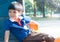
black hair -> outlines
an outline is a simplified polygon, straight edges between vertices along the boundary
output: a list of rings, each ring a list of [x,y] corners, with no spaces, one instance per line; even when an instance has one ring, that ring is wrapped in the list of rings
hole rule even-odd
[[[23,8],[22,4],[18,3],[20,2],[15,1],[13,3],[12,1],[8,8],[9,11],[11,9],[16,10],[18,8],[22,10],[23,10]]]
[[[8,8],[9,11],[11,9],[16,10],[15,6],[12,4],[10,4]]]

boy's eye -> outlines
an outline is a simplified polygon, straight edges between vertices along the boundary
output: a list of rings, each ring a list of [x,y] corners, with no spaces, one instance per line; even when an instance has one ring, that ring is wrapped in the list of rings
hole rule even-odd
[[[16,13],[16,11],[12,12],[15,13]]]
[[[17,10],[19,12],[22,10]]]
[[[20,9],[15,9],[19,12],[22,12],[22,10]]]
[[[9,13],[16,13],[16,11],[9,11]]]

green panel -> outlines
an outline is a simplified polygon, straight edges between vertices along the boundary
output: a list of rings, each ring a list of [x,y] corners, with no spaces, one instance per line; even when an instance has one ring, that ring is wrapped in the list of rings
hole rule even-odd
[[[7,13],[8,15],[7,11],[8,13],[8,7],[11,2],[15,0],[0,0],[0,17],[4,16],[8,16]]]
[[[4,17],[0,17],[0,40],[3,40],[4,34],[4,27],[3,29],[5,18]]]

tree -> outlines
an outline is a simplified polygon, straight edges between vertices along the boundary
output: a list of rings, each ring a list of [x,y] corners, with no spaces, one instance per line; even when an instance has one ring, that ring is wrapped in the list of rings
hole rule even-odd
[[[43,17],[45,17],[45,10],[44,6],[45,6],[44,0],[36,0],[36,2],[39,12],[40,10],[42,14],[43,12]]]
[[[33,16],[36,16],[36,7],[37,9],[36,4],[36,0],[30,0],[31,3],[34,10],[34,12]]]
[[[47,9],[49,11],[50,9],[51,13],[52,16],[52,13],[56,8],[55,4],[53,0],[36,0],[38,8],[38,10],[42,12],[43,13],[43,17],[45,17],[45,11],[46,13],[45,9]]]
[[[29,0],[25,0],[25,12],[27,13],[33,11],[31,3],[30,4]]]
[[[52,15],[52,11],[53,13],[56,8],[55,5],[52,0],[48,0],[46,3],[46,5],[47,9],[51,11],[51,17]]]
[[[34,10],[34,15],[32,16],[36,16],[36,1],[34,0],[34,6],[33,4]]]

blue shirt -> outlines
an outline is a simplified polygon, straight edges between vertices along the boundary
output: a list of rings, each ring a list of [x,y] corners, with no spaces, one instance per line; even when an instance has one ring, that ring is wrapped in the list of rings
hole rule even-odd
[[[30,29],[25,30],[24,28],[24,24],[25,25],[30,22],[30,19],[29,19],[25,17],[20,21],[22,24],[22,26],[20,26],[17,22],[13,22],[8,19],[9,20],[6,20],[4,28],[5,31],[10,30],[11,33],[20,40],[22,40],[29,35],[29,31]],[[24,21],[25,21],[25,22],[24,23]]]

